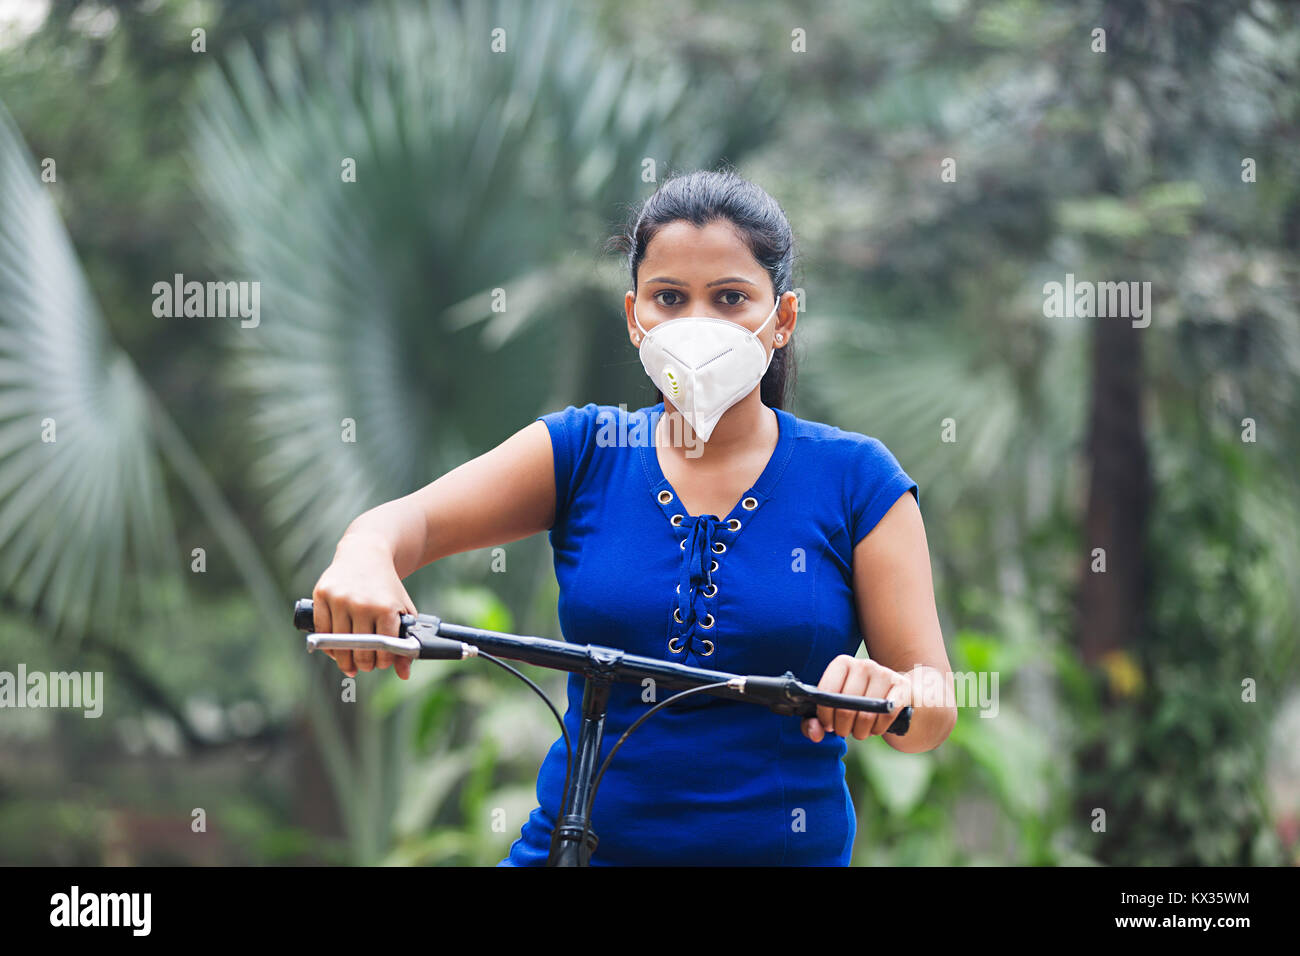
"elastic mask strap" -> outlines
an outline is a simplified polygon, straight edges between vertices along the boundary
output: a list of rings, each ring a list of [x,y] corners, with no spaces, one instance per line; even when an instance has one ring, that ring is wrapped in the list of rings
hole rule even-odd
[[[753,334],[756,341],[759,341],[757,332],[762,330],[766,326],[768,322],[776,312],[780,301],[778,297],[772,311],[769,315]],[[769,368],[774,357],[776,349],[774,345],[772,350],[768,355],[767,363],[764,372]],[[761,345],[761,341],[758,343]]]
[[[773,309],[754,333],[757,337],[757,333],[761,331],[765,327],[775,314],[779,306],[779,297],[774,304]]]
[[[636,314],[636,308],[634,303],[633,310],[634,322],[643,335],[648,338],[649,334],[644,328],[640,325],[639,320]]]

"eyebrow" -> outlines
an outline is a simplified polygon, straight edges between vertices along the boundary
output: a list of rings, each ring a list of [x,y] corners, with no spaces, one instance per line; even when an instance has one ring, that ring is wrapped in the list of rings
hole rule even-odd
[[[729,283],[743,283],[751,285],[756,285],[756,283],[742,277],[733,276],[715,280],[706,284],[706,287],[711,287],[722,284]],[[685,287],[689,285],[681,280],[670,277],[664,277],[662,276],[647,280],[649,282],[662,282]]]

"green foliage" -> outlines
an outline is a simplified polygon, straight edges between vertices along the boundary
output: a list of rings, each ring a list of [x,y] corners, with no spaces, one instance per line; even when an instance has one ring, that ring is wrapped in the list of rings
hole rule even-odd
[[[617,3],[210,3],[209,54],[188,52],[188,3],[169,0],[98,37],[72,24],[73,5],[57,5],[45,28],[1,56],[0,175],[0,594],[0,666],[104,668],[114,709],[102,722],[39,711],[0,722],[0,744],[23,771],[0,775],[0,853],[8,862],[111,863],[114,831],[139,812],[185,830],[193,806],[208,805],[224,862],[490,865],[501,859],[534,803],[537,766],[557,731],[542,702],[486,662],[421,662],[405,683],[388,671],[359,675],[357,704],[339,701],[339,671],[288,628],[288,601],[311,588],[344,524],[365,508],[410,491],[564,403],[635,401],[646,389],[615,308],[627,275],[594,251],[617,217],[668,170],[736,161],[782,200],[802,246],[799,414],[881,437],[918,481],[953,668],[1000,675],[997,717],[963,706],[951,737],[934,752],[903,756],[879,740],[850,742],[847,772],[858,810],[857,864],[1266,864],[1284,861],[1266,788],[1266,742],[1283,699],[1296,690],[1300,381],[1297,12],[1280,4],[994,0],[822,4],[807,10],[807,53],[787,49],[788,12],[778,4],[667,5],[647,45],[643,12]],[[1075,590],[1089,549],[1082,537],[1091,326],[1042,315],[1042,284],[1064,276],[1153,280],[1157,317],[1143,338],[1146,429],[1157,481],[1149,540],[1149,624],[1141,643],[1092,670],[1075,652]],[[555,634],[555,583],[542,540],[509,545],[509,573],[492,573],[486,552],[453,556],[408,581],[420,609],[485,628]],[[262,326],[154,319],[147,290],[173,273],[260,281]],[[491,26],[511,23],[509,57],[486,52]],[[564,675],[523,668],[562,704]],[[44,417],[57,420],[58,443],[34,442]],[[198,843],[140,851],[169,862]],[[58,158],[58,182],[38,180],[42,158]],[[1107,28],[1108,54],[1089,49],[1095,24]],[[205,575],[187,570],[194,546],[207,550]],[[339,441],[344,417],[358,423],[358,444]],[[1256,160],[1258,182],[1241,181],[1244,157]],[[956,182],[938,179],[943,159],[956,160]]]
[[[1137,649],[1144,690],[1108,710],[1104,722],[1095,722],[1082,744],[1081,807],[1100,806],[1107,810],[1107,831],[1095,836],[1099,854],[1113,865],[1275,865],[1282,862],[1278,840],[1270,831],[1270,808],[1265,782],[1269,726],[1294,684],[1294,642],[1270,633],[1278,624],[1290,630],[1290,622],[1272,622],[1266,611],[1269,590],[1278,586],[1271,574],[1258,574],[1272,559],[1264,538],[1243,519],[1242,499],[1254,493],[1233,474],[1241,456],[1239,446],[1189,435],[1186,447],[1167,451],[1169,464],[1150,542],[1157,574],[1150,638]],[[1254,684],[1253,700],[1242,684]]]
[[[35,165],[7,111],[0,103],[0,221],[10,240],[0,245],[0,548],[0,588],[21,610],[42,613],[43,622],[65,640],[75,640],[90,627],[110,628],[120,622],[125,586],[162,574],[174,561],[155,451],[149,438],[149,398],[132,361],[107,337],[101,317],[50,195],[37,178]],[[131,579],[123,571],[139,570]]]

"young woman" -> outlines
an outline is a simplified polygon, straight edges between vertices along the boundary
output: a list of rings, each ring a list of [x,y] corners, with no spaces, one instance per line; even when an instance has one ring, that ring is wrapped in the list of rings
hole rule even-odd
[[[939,626],[916,484],[878,440],[786,412],[798,298],[792,290],[793,236],[781,207],[764,190],[732,173],[702,171],[669,179],[648,199],[619,241],[628,254],[632,288],[624,297],[628,336],[660,394],[658,404],[636,410],[592,404],[545,414],[494,449],[460,466],[419,491],[366,512],[350,525],[313,593],[318,631],[396,634],[398,611],[416,611],[400,580],[432,560],[549,530],[560,591],[558,610],[564,638],[719,670],[776,676],[787,670],[827,691],[891,699],[915,710],[907,735],[883,737],[896,750],[913,754],[939,746],[956,723],[956,708],[919,692],[917,677],[947,687],[950,668]],[[699,695],[657,712],[621,748],[603,778],[591,816],[598,843],[590,865],[848,865],[857,823],[843,771],[847,741],[884,733],[894,716],[823,709],[804,721],[750,704]],[[562,795],[566,756],[562,736],[548,751],[537,780],[538,802],[500,866],[544,864]],[[653,688],[616,682],[610,696],[600,762],[625,729],[660,698]],[[336,651],[332,656],[348,675],[395,664],[388,653]],[[583,677],[570,675],[566,723],[574,740],[580,723]],[[396,672],[406,679],[411,661],[398,658]],[[864,636],[869,659],[854,657]]]

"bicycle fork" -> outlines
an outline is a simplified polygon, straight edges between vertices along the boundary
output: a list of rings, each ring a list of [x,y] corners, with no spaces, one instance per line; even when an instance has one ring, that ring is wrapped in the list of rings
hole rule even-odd
[[[585,842],[583,838],[584,821],[591,808],[592,788],[597,767],[612,680],[600,672],[611,669],[623,653],[602,654],[591,648],[592,666],[588,668],[584,685],[582,720],[575,749],[573,778],[563,800],[563,811],[553,831],[547,866],[589,866],[589,859],[599,842],[596,833],[588,828]]]

